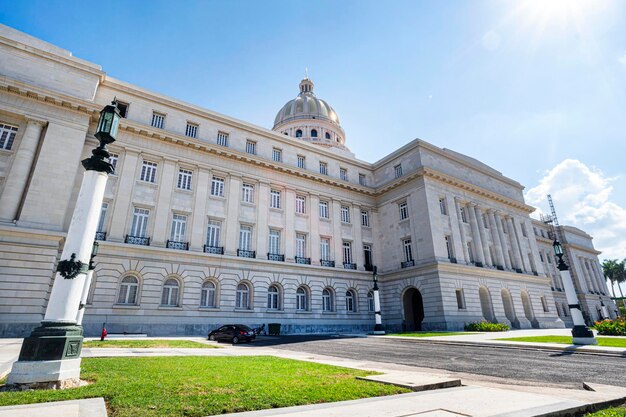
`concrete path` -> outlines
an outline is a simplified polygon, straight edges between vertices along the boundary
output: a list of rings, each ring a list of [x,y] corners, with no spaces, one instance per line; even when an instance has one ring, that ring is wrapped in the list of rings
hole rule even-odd
[[[0,407],[0,417],[107,417],[106,405],[103,398],[91,398],[93,399],[76,400],[56,402]]]
[[[24,339],[10,339],[0,339],[0,379],[7,375],[10,372],[12,365],[18,358],[21,347],[22,341]]]

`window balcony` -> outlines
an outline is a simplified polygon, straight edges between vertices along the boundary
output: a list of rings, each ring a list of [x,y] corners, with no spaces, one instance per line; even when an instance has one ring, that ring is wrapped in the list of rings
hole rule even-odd
[[[284,262],[284,254],[267,253],[267,259],[271,261],[275,261]]]
[[[401,268],[406,268],[415,266],[415,264],[414,260],[411,260],[407,261],[401,262]]]
[[[356,270],[357,268],[356,264],[354,263],[343,263],[344,270],[345,269],[349,269]]]
[[[107,233],[105,232],[103,232],[97,231],[95,235],[95,240],[102,241],[106,241],[106,237]]]
[[[321,259],[320,262],[321,266],[326,267],[335,267],[335,263],[334,261]]]
[[[189,243],[187,242],[181,242],[177,241],[167,240],[166,245],[166,247],[170,249],[183,250],[189,250]]]
[[[373,271],[373,265],[369,264],[365,264],[364,267],[365,270],[371,272]]]
[[[298,264],[306,264],[310,265],[311,264],[311,260],[310,258],[300,257],[296,256],[295,258],[295,262]]]
[[[224,247],[212,246],[204,245],[203,249],[204,253],[206,253],[222,255],[224,254]]]
[[[150,238],[148,237],[136,236],[126,235],[125,239],[125,243],[129,244],[146,246],[150,246]]]
[[[238,257],[251,258],[256,258],[256,251],[246,250],[237,249],[237,255]]]

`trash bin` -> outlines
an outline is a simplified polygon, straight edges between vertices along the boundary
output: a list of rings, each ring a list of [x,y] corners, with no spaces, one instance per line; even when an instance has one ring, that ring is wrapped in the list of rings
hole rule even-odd
[[[269,323],[268,326],[268,334],[271,336],[278,336],[280,335],[280,331],[281,325],[280,323]]]

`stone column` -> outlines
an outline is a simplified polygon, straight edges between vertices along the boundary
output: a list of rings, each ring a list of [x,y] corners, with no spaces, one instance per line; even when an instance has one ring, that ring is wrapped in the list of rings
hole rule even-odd
[[[470,224],[472,232],[473,240],[473,247],[476,253],[476,261],[482,265],[486,264],[485,263],[485,256],[483,250],[482,242],[480,237],[480,233],[478,229],[478,225],[476,217],[476,213],[475,208],[476,206],[473,202],[468,204],[469,209],[468,209],[470,220]]]
[[[289,189],[285,191],[285,223],[284,234],[285,260],[294,261],[295,253],[295,204],[296,194],[294,190]]]
[[[512,218],[510,216],[506,216],[507,227],[510,241],[512,245],[512,249],[514,261],[514,268],[521,270],[523,270],[523,264],[521,258],[519,245],[515,231],[515,229]]]
[[[513,269],[512,264],[512,260],[510,259],[508,243],[506,238],[506,234],[504,232],[501,212],[495,210],[494,219],[496,223],[497,230],[500,241],[502,247],[501,248],[503,252],[504,263],[504,267],[509,270]]]
[[[505,268],[504,252],[503,254],[502,243],[500,237],[500,233],[497,225],[493,210],[487,210],[487,215],[490,226],[492,238],[494,244],[498,267]]]
[[[527,272],[531,270],[530,260],[528,256],[528,252],[525,250],[525,246],[523,240],[522,241],[523,234],[521,230],[521,226],[515,218],[511,218],[511,219],[515,233],[514,235],[516,239],[519,249],[521,263],[521,267],[523,271]]]
[[[364,270],[364,258],[362,238],[361,212],[361,208],[357,205],[352,205],[351,210],[353,217],[352,221],[353,239],[353,262],[355,262],[357,266],[357,270]]]
[[[34,162],[45,121],[28,118],[26,127],[14,156],[11,168],[7,175],[3,193],[0,202],[0,219],[12,221],[16,219],[20,203],[25,191],[29,175],[33,167]]]
[[[197,179],[194,192],[195,192],[193,210],[193,215],[192,227],[190,233],[191,248],[195,250],[202,250],[206,240],[205,237],[207,223],[205,222],[207,214],[207,202],[210,177],[208,172],[201,169],[198,172]]]
[[[172,220],[170,213],[170,206],[176,172],[176,162],[172,160],[165,160],[160,178],[158,179],[159,183],[158,195],[155,210],[154,226],[153,237],[151,241],[156,246],[165,246],[167,238],[169,239],[167,232]]]
[[[110,229],[110,233],[107,237],[107,240],[115,241],[119,242],[124,240],[125,235],[129,233],[129,226],[127,226],[132,219],[132,211],[130,207],[133,195],[133,190],[138,177],[137,168],[139,160],[139,154],[133,151],[126,150],[124,154],[124,160],[122,166],[122,170],[119,174],[117,193],[115,197]]]
[[[602,292],[607,295],[609,295],[610,294],[606,280],[603,273],[602,268],[599,262],[599,261],[595,260],[595,258],[592,262],[597,272],[599,279],[601,283]]]
[[[451,228],[453,232],[453,237],[455,244],[455,253],[458,254],[457,256],[463,255],[463,260],[467,263],[469,263],[469,255],[467,247],[467,240],[465,230],[465,226],[461,216],[460,209],[462,204],[456,196],[454,199],[455,211],[454,209],[455,216],[451,216]]]
[[[489,249],[489,245],[486,232],[481,209],[477,206],[474,206],[475,214],[477,219],[478,227],[484,254],[485,259],[485,263],[490,266],[494,264],[494,263],[491,257],[491,253]]]
[[[311,195],[309,199],[309,232],[310,230],[309,239],[309,252],[311,260],[311,264],[318,265],[321,257],[320,250],[319,220],[319,196],[315,195]]]
[[[257,212],[257,217],[256,248],[257,252],[263,256],[265,256],[268,251],[268,239],[269,229],[268,222],[269,214],[270,190],[271,192],[270,184],[266,182],[260,182],[258,186],[257,205],[258,203]]]
[[[226,214],[226,225],[225,254],[236,255],[236,251],[239,247],[239,229],[240,225],[239,220],[239,198],[241,191],[242,179],[231,174],[230,177],[227,191]],[[256,230],[257,236],[263,232],[260,230]],[[257,247],[257,256],[259,256],[258,249]],[[266,256],[264,252],[262,256]],[[255,248],[250,249],[255,250]]]
[[[598,284],[598,282],[589,265],[589,263],[587,259],[583,259],[584,263],[584,267],[586,270],[595,292],[599,293],[600,292],[600,288]]]
[[[332,202],[332,219],[333,225],[332,250],[334,255],[335,267],[343,267],[343,255],[342,251],[343,239],[342,233],[341,212],[341,201],[333,199]]]

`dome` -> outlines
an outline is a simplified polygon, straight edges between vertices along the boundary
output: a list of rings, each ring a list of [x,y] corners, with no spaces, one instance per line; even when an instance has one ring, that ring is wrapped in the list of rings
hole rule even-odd
[[[276,128],[285,123],[296,120],[305,119],[325,120],[333,124],[339,125],[339,118],[333,108],[325,101],[316,97],[313,91],[314,84],[310,79],[306,78],[300,82],[300,94],[295,98],[286,103],[281,109],[276,116],[273,129],[276,130]]]

